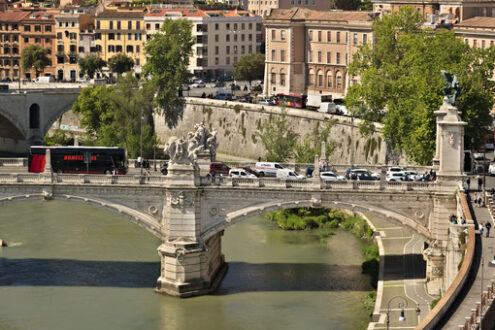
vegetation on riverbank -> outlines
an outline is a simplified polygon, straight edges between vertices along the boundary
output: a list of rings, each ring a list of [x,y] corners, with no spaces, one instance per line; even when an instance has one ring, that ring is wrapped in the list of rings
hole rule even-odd
[[[372,241],[373,230],[368,225],[365,219],[357,216],[347,214],[339,210],[327,208],[298,208],[294,209],[279,210],[267,213],[265,217],[274,222],[281,228],[288,230],[320,229],[317,234],[322,240],[335,234],[335,230],[339,228],[349,231],[359,238],[366,242],[362,249],[363,260],[362,267],[362,272],[370,276],[372,285],[376,288],[378,279],[379,265],[379,253],[377,244]]]

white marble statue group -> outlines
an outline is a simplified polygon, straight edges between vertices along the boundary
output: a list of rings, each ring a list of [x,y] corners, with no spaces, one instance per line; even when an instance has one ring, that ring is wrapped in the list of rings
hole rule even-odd
[[[216,129],[210,133],[203,122],[200,124],[195,124],[194,131],[188,132],[187,139],[175,137],[176,136],[170,137],[165,146],[164,152],[170,155],[170,164],[175,164],[186,165],[193,164],[197,159],[199,153],[207,153],[214,158],[218,145],[216,136],[217,134]]]

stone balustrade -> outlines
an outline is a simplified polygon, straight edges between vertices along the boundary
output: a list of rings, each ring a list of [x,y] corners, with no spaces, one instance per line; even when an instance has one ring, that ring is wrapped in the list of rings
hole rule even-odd
[[[482,329],[489,329],[494,324],[495,318],[494,313],[495,309],[495,305],[493,304],[495,295],[495,275],[489,282],[482,294],[481,293],[480,299],[481,301],[476,303],[476,308],[472,309],[470,315],[465,318],[464,324],[458,326],[458,330],[469,330],[473,329],[478,328],[480,324],[480,320],[482,320]]]
[[[0,158],[0,167],[7,166],[11,166],[20,167],[27,166],[27,158]]]

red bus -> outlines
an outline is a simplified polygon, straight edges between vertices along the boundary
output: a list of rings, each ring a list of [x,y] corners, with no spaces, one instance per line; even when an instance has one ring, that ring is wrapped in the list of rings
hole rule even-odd
[[[301,95],[287,94],[280,93],[276,95],[276,99],[277,105],[284,105],[288,107],[299,108],[305,108],[306,106],[306,97],[305,95]]]
[[[39,173],[44,172],[46,163],[46,150],[50,149],[52,171],[58,173],[80,173],[103,174],[109,174],[113,173],[120,174],[126,174],[128,169],[127,162],[127,153],[125,148],[117,147],[103,147],[45,146],[31,146],[28,161],[28,171],[34,173]]]

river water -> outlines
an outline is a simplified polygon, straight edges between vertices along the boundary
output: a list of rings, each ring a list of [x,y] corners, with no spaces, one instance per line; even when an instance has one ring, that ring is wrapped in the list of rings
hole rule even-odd
[[[365,329],[369,318],[361,303],[370,288],[368,277],[361,274],[361,242],[345,231],[327,239],[319,239],[315,232],[284,232],[259,216],[228,228],[223,239],[223,251],[229,264],[229,270],[218,291],[213,295],[182,299],[157,294],[153,291],[159,274],[159,258],[156,250],[161,242],[145,230],[114,213],[73,202],[53,201],[29,201],[0,205],[0,237],[7,241],[9,247],[0,248],[0,329],[34,329],[39,330],[76,329],[216,329]]]

